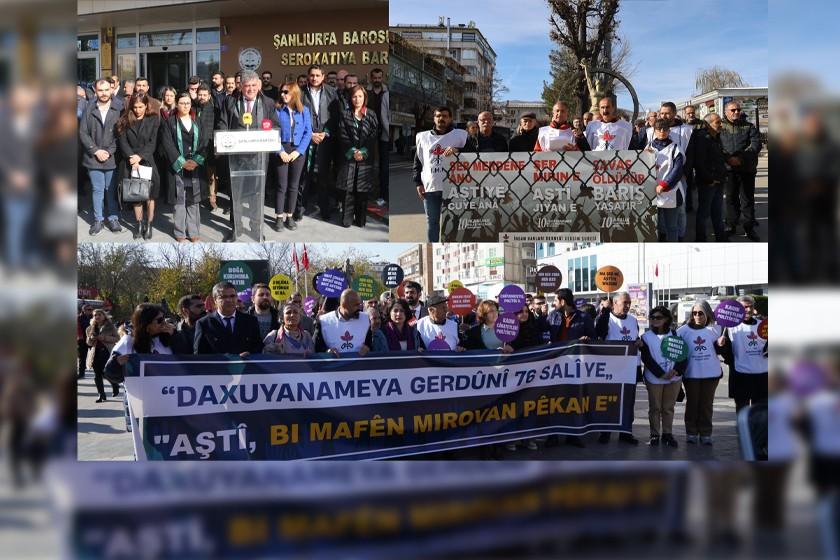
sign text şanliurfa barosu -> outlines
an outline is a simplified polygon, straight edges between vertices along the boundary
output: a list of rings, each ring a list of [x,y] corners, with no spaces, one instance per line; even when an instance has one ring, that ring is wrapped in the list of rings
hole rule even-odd
[[[275,34],[273,40],[275,50],[292,48],[311,47],[330,47],[364,45],[382,45],[386,47],[382,50],[362,50],[357,61],[357,52],[348,50],[329,49],[317,50],[306,52],[285,52],[281,54],[280,64],[291,66],[307,66],[315,64],[332,66],[337,65],[371,64],[382,65],[388,65],[387,30],[354,31]]]

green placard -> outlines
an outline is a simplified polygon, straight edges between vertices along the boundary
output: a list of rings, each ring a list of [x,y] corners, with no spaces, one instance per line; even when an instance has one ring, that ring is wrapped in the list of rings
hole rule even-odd
[[[375,288],[376,290],[375,281],[371,276],[365,275],[360,275],[355,278],[353,282],[353,288],[359,295],[363,301],[376,297]]]
[[[682,338],[674,336],[667,336],[662,339],[660,348],[663,356],[667,359],[676,362],[681,362],[686,360],[688,356],[688,346]]]
[[[230,261],[223,264],[219,273],[219,278],[221,282],[230,282],[236,287],[237,291],[241,291],[253,285],[253,274],[251,269],[245,262],[239,261]]]

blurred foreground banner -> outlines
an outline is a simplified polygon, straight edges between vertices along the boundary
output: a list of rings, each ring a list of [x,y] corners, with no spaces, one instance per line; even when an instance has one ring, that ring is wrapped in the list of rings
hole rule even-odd
[[[630,431],[633,415],[637,357],[627,342],[557,346],[505,355],[498,352],[477,351],[458,353],[406,353],[329,358],[318,355],[305,358],[253,356],[245,360],[228,356],[183,356],[135,355],[129,363],[125,384],[133,429],[135,456],[140,460],[264,460],[338,458],[365,459],[386,458],[504,442],[551,434],[581,435],[593,431]]]
[[[541,462],[479,463],[415,462],[300,464],[296,463],[76,464],[56,469],[53,490],[60,508],[66,511],[69,552],[79,558],[139,558],[185,558],[241,558],[283,556],[297,557],[364,558],[426,557],[463,551],[471,552],[580,535],[633,535],[645,531],[662,534],[680,529],[684,520],[687,471],[684,464],[629,463],[613,466],[597,463],[568,464]]]

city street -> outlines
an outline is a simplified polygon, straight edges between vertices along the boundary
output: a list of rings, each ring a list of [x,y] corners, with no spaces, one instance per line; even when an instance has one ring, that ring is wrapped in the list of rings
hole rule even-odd
[[[335,218],[329,223],[305,215],[295,231],[284,229],[278,233],[271,228],[274,222],[274,207],[264,206],[263,235],[267,241],[275,241],[288,242],[292,241],[323,242],[349,241],[358,242],[388,242],[388,224],[369,211],[365,228],[352,227],[345,228],[337,224]],[[79,195],[79,212],[77,222],[77,238],[79,242],[102,242],[127,243],[134,242],[132,234],[135,227],[132,210],[127,204],[121,215],[122,232],[113,233],[105,227],[98,235],[92,237],[88,233],[92,220],[92,205],[90,195]],[[229,214],[224,214],[221,207],[211,212],[209,207],[203,202],[201,210],[201,242],[221,242],[230,230]],[[158,201],[153,224],[154,229],[152,242],[175,242],[172,207],[162,201]],[[229,205],[228,199],[220,194],[220,204]],[[244,236],[240,236],[239,241],[246,242],[250,240]]]
[[[426,222],[422,202],[416,194],[416,185],[412,184],[412,160],[391,161],[390,186],[392,195],[390,242],[426,242]],[[766,150],[759,161],[755,195],[756,215],[759,225],[756,230],[763,242],[767,242],[768,198],[769,189],[768,182],[768,158]],[[691,242],[695,239],[694,226],[695,213],[688,214],[685,242]],[[749,242],[740,227],[737,235],[730,238],[731,242]],[[715,238],[710,236],[710,241]]]
[[[637,385],[634,423],[633,427],[634,435],[641,440],[637,447],[617,441],[615,434],[609,444],[598,444],[598,434],[590,434],[584,437],[587,446],[583,449],[562,444],[529,451],[523,448],[513,452],[504,452],[502,459],[523,460],[530,459],[617,460],[740,460],[740,454],[736,431],[735,402],[727,396],[728,387],[726,374],[718,386],[714,408],[714,446],[689,445],[685,443],[684,414],[685,403],[677,403],[674,425],[674,435],[679,443],[679,449],[646,446],[649,435],[647,414],[648,410],[647,392],[643,384]],[[92,370],[88,372],[84,380],[79,381],[78,400],[78,460],[133,460],[134,456],[131,433],[126,432],[122,395],[116,398],[110,397],[110,387],[105,386],[109,396],[107,402],[97,404]],[[482,459],[485,452],[478,448],[470,448],[456,452],[459,459]],[[416,459],[424,459],[419,454]]]

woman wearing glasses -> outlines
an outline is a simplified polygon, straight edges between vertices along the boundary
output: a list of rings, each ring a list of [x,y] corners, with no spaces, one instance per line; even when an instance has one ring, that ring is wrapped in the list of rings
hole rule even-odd
[[[716,323],[708,301],[700,300],[692,307],[691,316],[686,323],[677,329],[677,333],[686,343],[688,347],[687,367],[684,382],[686,397],[685,420],[687,443],[696,444],[712,445],[712,417],[715,392],[722,374],[722,370],[718,356],[722,351],[717,341],[721,334],[721,329]]]
[[[293,231],[297,226],[293,218],[298,200],[298,190],[301,176],[306,163],[306,153],[312,137],[312,126],[309,108],[304,106],[301,100],[301,91],[296,82],[288,82],[282,85],[277,102],[278,106],[276,110],[280,125],[281,150],[279,154],[280,162],[277,169],[278,183],[275,208],[276,217],[273,229],[279,232],[283,226]]]
[[[662,340],[668,336],[676,336],[672,328],[673,318],[668,308],[664,306],[656,306],[650,313],[650,329],[641,336],[641,356],[644,367],[645,382],[648,392],[649,400],[650,446],[658,446],[661,438],[662,445],[677,448],[678,444],[672,433],[674,411],[687,361],[675,362],[665,357],[661,350]]]
[[[114,347],[111,353],[111,358],[120,366],[124,366],[131,354],[163,354],[172,355],[171,340],[176,326],[171,322],[167,321],[162,307],[149,303],[141,303],[135,309],[131,318],[131,329],[130,334],[125,334]],[[103,395],[100,400],[105,400]]]

